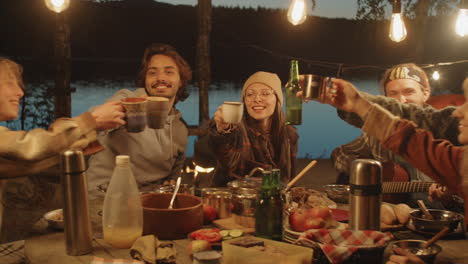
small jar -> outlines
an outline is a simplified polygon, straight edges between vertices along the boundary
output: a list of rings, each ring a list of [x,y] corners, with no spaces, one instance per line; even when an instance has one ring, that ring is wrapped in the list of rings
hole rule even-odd
[[[238,188],[236,193],[233,194],[233,200],[232,198],[233,207],[232,212],[235,214],[242,216],[252,216],[252,218],[255,214],[256,205],[257,201],[257,193],[258,193],[256,189],[246,188]]]
[[[219,219],[227,218],[231,217],[231,199],[232,195],[230,191],[214,188],[207,188],[202,190],[202,200],[203,204],[211,205],[216,211]]]

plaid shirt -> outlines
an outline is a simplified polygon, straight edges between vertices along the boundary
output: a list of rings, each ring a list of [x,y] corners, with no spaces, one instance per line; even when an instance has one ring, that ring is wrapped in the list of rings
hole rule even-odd
[[[414,104],[402,104],[392,98],[381,96],[375,96],[361,92],[362,95],[371,102],[378,104],[385,108],[395,115],[415,122],[418,127],[429,131],[433,134],[435,138],[446,139],[458,146],[458,119],[454,118],[452,114],[456,107],[448,107],[438,110],[429,106],[421,107]],[[385,162],[391,161],[403,166],[407,169],[410,175],[410,179],[417,180],[428,180],[428,177],[410,166],[403,159],[384,148],[376,138],[363,133],[360,137],[353,141],[344,145],[340,146],[333,151],[331,157],[334,162],[336,169],[340,172],[349,173],[352,160],[359,158],[370,158]],[[361,127],[363,123],[362,119],[354,113],[350,113],[338,110],[338,115],[345,121],[354,126]]]
[[[298,136],[296,130],[293,126],[285,126],[285,132],[286,136],[281,142],[281,147],[274,146],[269,134],[261,132],[251,127],[246,127],[244,122],[227,133],[222,133],[217,130],[215,121],[211,120],[209,128],[209,134],[213,150],[217,156],[219,166],[228,172],[228,178],[236,178],[243,177],[249,173],[253,168],[258,167],[264,168],[270,164],[272,167],[281,169],[281,178],[283,182],[287,181],[291,176],[295,174]],[[279,154],[277,149],[280,149]]]

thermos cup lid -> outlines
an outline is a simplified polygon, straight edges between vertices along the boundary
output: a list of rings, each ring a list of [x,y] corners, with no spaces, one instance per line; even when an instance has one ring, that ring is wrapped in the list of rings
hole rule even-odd
[[[83,152],[79,150],[67,150],[61,153],[61,168],[63,173],[78,173],[82,172],[86,170],[85,162]]]
[[[351,165],[351,169],[350,184],[355,185],[370,185],[381,184],[382,180],[382,167],[380,162],[372,159],[355,159]]]

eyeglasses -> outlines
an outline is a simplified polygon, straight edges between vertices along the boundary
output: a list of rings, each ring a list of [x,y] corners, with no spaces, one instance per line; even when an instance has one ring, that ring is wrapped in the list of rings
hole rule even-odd
[[[245,93],[246,100],[250,100],[251,101],[255,99],[257,95],[262,99],[268,98],[270,96],[274,94],[274,91],[271,89],[265,89],[258,92],[256,92],[252,90],[247,90],[246,95]]]

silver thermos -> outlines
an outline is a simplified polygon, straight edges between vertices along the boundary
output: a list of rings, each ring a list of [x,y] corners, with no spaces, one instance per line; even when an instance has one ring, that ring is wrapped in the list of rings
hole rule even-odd
[[[92,235],[88,207],[87,184],[87,178],[85,172],[86,168],[84,158],[82,151],[76,150],[67,150],[61,154],[61,167],[63,175],[62,182],[62,187],[64,206],[63,210],[64,214],[64,224],[67,254],[72,256],[83,255],[92,252]]]
[[[353,161],[351,166],[350,189],[350,211],[349,228],[352,230],[376,230],[380,231],[380,208],[382,200],[382,168],[381,163],[375,160],[367,159],[358,159]]]

